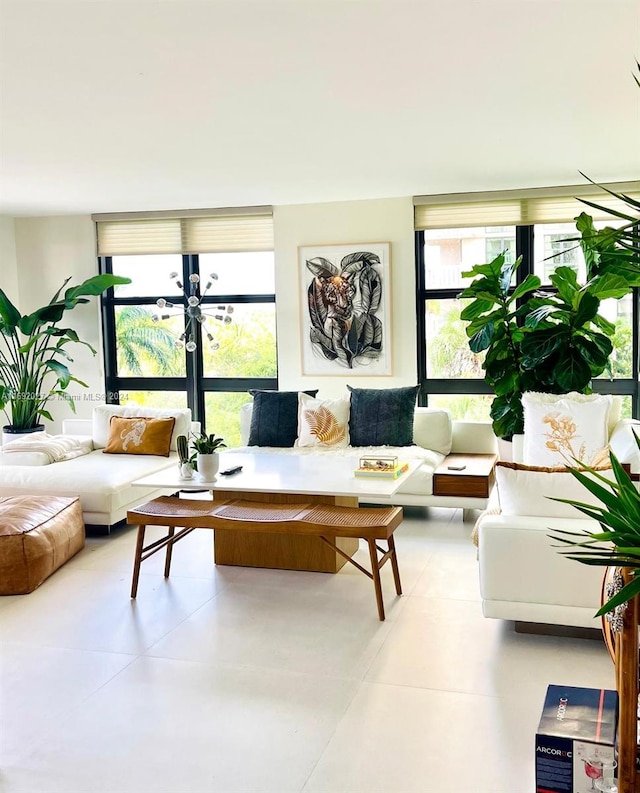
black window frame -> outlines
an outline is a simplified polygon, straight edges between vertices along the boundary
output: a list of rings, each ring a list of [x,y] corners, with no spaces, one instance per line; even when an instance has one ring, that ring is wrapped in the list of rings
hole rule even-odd
[[[138,305],[155,306],[157,299],[166,297],[165,293],[141,297],[117,297],[111,287],[101,297],[101,309],[105,374],[105,390],[108,404],[120,404],[120,394],[129,391],[178,391],[187,393],[187,404],[192,412],[192,419],[201,423],[202,429],[206,431],[205,420],[205,394],[213,392],[246,392],[250,389],[277,390],[279,386],[278,371],[273,378],[204,377],[202,331],[199,323],[194,323],[194,337],[197,347],[193,354],[185,350],[186,372],[185,377],[123,377],[118,375],[115,310],[117,306]],[[275,293],[261,294],[232,294],[213,293],[201,297],[203,305],[226,304],[276,303]],[[190,275],[200,275],[199,254],[179,254],[182,259],[182,283],[188,284]],[[99,273],[113,273],[112,256],[98,256]],[[182,295],[171,298],[174,305],[186,305],[186,297]],[[276,369],[278,360],[277,349],[278,343],[276,335]],[[199,288],[196,294],[200,297]]]
[[[415,230],[415,236],[417,347],[417,367],[419,388],[418,405],[428,406],[430,395],[448,394],[457,395],[465,394],[480,395],[485,394],[492,395],[493,391],[482,378],[429,378],[427,369],[426,306],[428,300],[456,299],[463,290],[462,286],[454,288],[431,288],[425,283],[426,273],[424,252],[425,248],[425,230]],[[593,379],[592,384],[593,392],[631,397],[631,416],[636,419],[640,418],[639,390],[640,358],[640,290],[635,287],[632,291],[632,373],[630,378],[608,379]],[[518,270],[513,289],[534,271],[534,225],[515,225],[516,257],[522,255],[522,263]],[[555,292],[551,285],[542,285],[541,291]]]

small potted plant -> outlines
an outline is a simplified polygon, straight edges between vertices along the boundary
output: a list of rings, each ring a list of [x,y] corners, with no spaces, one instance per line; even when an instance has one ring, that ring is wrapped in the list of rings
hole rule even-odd
[[[219,467],[219,456],[217,452],[219,448],[226,447],[223,438],[217,437],[214,433],[208,434],[202,430],[199,435],[193,436],[192,445],[196,453],[196,467],[198,472],[203,479],[207,481],[214,479]]]

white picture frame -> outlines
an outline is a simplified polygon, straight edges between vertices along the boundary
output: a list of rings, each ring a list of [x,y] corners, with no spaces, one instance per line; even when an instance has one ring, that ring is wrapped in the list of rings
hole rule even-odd
[[[330,245],[306,245],[298,248],[301,349],[301,366],[303,375],[387,376],[392,374],[391,339],[390,242]]]

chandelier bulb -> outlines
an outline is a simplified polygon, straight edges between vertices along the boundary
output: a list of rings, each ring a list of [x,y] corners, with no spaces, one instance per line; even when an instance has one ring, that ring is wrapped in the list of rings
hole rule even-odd
[[[178,272],[174,271],[170,273],[169,277],[172,279],[176,279],[178,276]]]
[[[213,280],[218,280],[218,276],[217,273],[213,272],[209,274],[209,278]]]
[[[194,307],[199,305],[200,301],[198,297],[194,296],[190,296],[187,301],[188,305]]]
[[[164,298],[158,298],[156,302],[156,304],[159,308],[163,308],[166,306],[167,302]]]
[[[193,340],[189,340],[186,345],[186,350],[191,353],[192,353],[197,349],[197,345],[196,344]]]
[[[189,280],[192,284],[196,284],[200,282],[200,276],[197,274],[192,274],[189,276]]]
[[[175,340],[174,345],[176,349],[183,349],[185,345],[184,344],[183,340],[179,338]]]
[[[233,320],[232,319],[230,316],[226,315],[223,320],[224,324],[231,324]]]

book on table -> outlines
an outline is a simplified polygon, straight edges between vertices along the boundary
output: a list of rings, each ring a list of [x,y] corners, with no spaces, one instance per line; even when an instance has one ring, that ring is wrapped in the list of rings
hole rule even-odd
[[[365,467],[361,466],[354,471],[354,475],[357,477],[367,477],[385,479],[396,479],[408,470],[410,464],[404,463],[391,468],[381,468]]]

